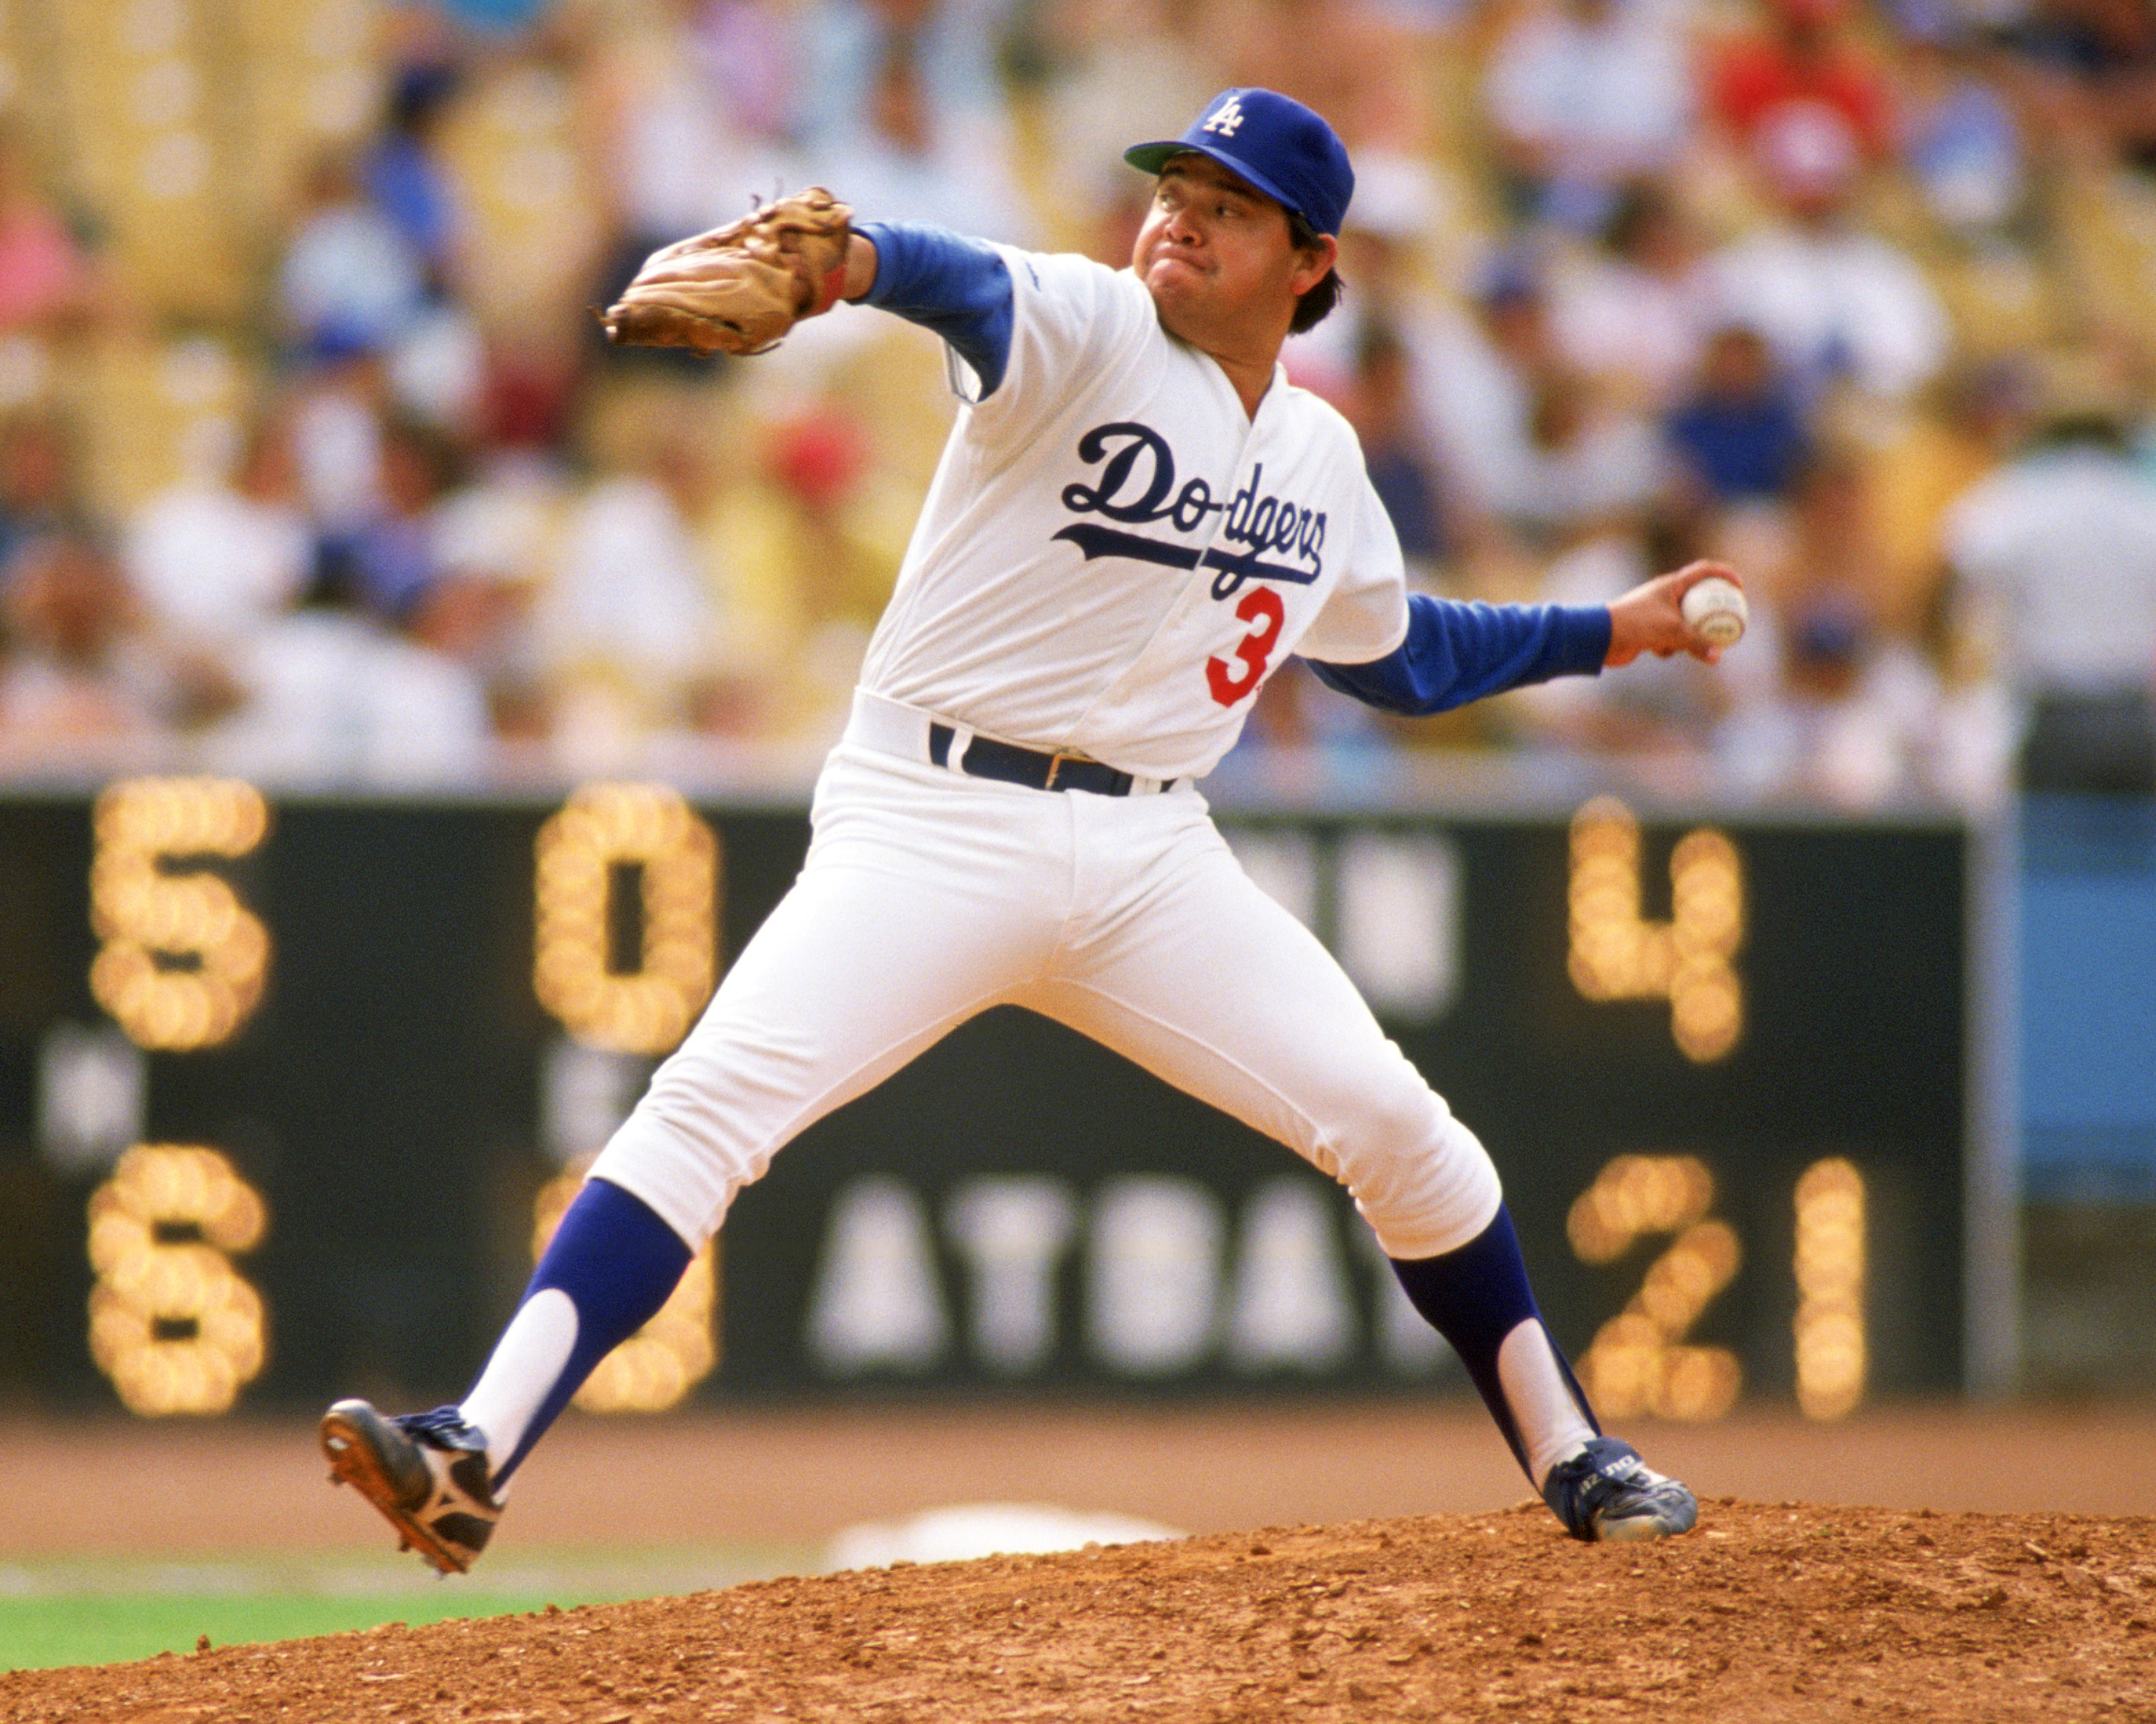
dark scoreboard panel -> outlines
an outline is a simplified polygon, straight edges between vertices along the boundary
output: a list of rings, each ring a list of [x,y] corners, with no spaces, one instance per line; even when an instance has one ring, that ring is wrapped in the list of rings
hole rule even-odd
[[[266,797],[225,781],[157,779],[85,796],[0,799],[0,1394],[43,1404],[202,1413],[367,1392],[405,1403],[459,1393],[515,1300],[546,1216],[799,865],[808,831],[798,810],[688,804],[654,787],[590,785],[563,801],[388,803]],[[1496,1155],[1552,1324],[1609,1409],[1711,1419],[1743,1397],[1791,1399],[1827,1418],[1870,1398],[1962,1384],[1969,1023],[1965,916],[1973,844],[1956,825],[1648,818],[1603,799],[1561,816],[1224,814],[1245,865],[1334,947],[1405,1049]],[[969,1024],[880,1089],[811,1128],[737,1204],[711,1264],[654,1330],[618,1355],[588,1398],[603,1408],[869,1386],[1188,1393],[1275,1385],[1364,1391],[1457,1377],[1398,1298],[1344,1195],[1284,1151],[1053,1024],[1004,1011]]]

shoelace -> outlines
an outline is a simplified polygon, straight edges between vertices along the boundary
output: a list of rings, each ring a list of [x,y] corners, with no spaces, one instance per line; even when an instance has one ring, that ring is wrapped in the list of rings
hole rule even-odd
[[[1574,1536],[1584,1536],[1593,1515],[1630,1493],[1639,1496],[1652,1491],[1652,1484],[1640,1475],[1646,1470],[1635,1451],[1602,1439],[1585,1452],[1562,1465],[1552,1477],[1547,1496],[1553,1510]]]
[[[393,1421],[408,1434],[438,1449],[461,1450],[480,1449],[485,1446],[476,1430],[464,1420],[459,1408],[454,1405],[445,1405],[424,1413],[399,1416]]]

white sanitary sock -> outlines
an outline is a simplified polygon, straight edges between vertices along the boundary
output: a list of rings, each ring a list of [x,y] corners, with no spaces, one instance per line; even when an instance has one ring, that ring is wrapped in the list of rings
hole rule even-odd
[[[1506,1398],[1527,1453],[1530,1474],[1539,1491],[1553,1468],[1581,1452],[1594,1433],[1558,1363],[1553,1349],[1540,1320],[1527,1318],[1510,1331],[1499,1347],[1498,1372]]]
[[[496,1474],[518,1446],[528,1424],[557,1383],[570,1358],[578,1332],[578,1313],[567,1292],[549,1287],[533,1296],[518,1310],[460,1409],[466,1422],[478,1428],[486,1436],[489,1472]]]

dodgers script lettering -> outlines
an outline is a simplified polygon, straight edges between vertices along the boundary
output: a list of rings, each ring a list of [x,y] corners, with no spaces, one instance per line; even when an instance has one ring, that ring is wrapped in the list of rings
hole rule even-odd
[[[1076,544],[1087,559],[1111,554],[1188,570],[1203,564],[1216,571],[1210,592],[1215,599],[1227,600],[1251,577],[1305,584],[1314,582],[1322,572],[1327,516],[1263,491],[1264,464],[1255,464],[1246,484],[1226,498],[1218,498],[1204,476],[1193,476],[1178,488],[1174,452],[1160,434],[1137,422],[1115,422],[1094,428],[1078,439],[1080,459],[1100,469],[1094,482],[1075,481],[1062,488],[1061,501],[1070,512],[1132,526],[1167,521],[1178,533],[1194,533],[1215,513],[1222,515],[1215,546],[1201,554],[1197,548],[1088,523],[1068,526],[1054,536]]]

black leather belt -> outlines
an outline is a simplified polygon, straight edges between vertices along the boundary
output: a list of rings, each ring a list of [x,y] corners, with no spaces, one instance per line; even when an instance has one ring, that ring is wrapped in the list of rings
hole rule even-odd
[[[1063,791],[1075,789],[1106,796],[1128,796],[1135,782],[1132,775],[1081,756],[1032,750],[976,735],[963,755],[958,768],[968,776],[1011,782],[1040,790]],[[956,732],[952,726],[934,722],[929,726],[929,752],[932,764],[948,768],[950,752]]]

